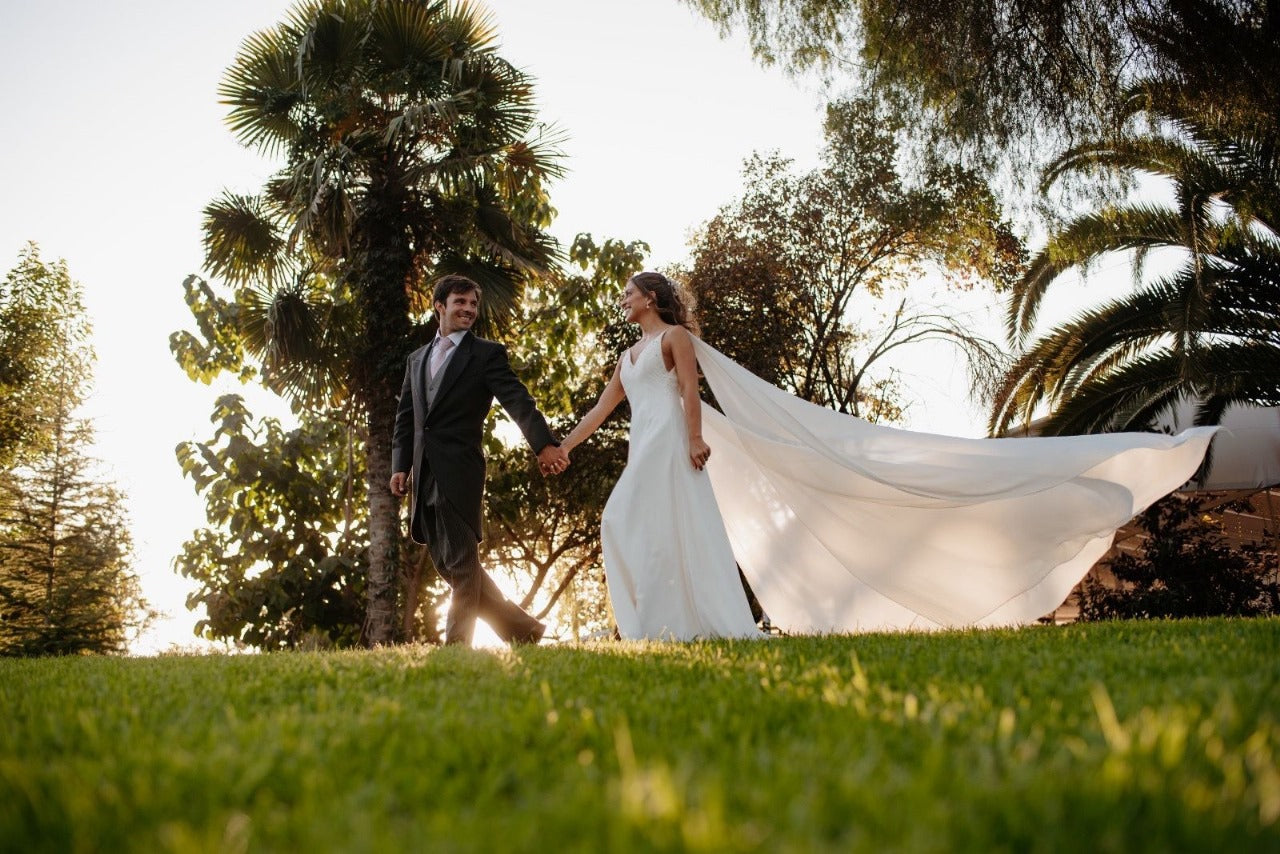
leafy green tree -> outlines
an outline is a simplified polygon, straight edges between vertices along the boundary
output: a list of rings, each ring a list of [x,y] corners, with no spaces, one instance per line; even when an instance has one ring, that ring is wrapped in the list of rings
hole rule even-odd
[[[701,336],[753,373],[776,386],[789,385],[789,359],[804,334],[805,319],[812,309],[805,305],[808,289],[797,284],[782,255],[776,253],[775,239],[761,240],[748,223],[759,216],[742,217],[747,211],[741,207],[736,211],[727,208],[703,227],[696,238],[694,262],[686,277],[688,287],[696,295]],[[748,175],[758,160],[747,164]]]
[[[367,570],[367,504],[361,501],[364,487],[363,457],[355,452],[354,429],[340,421],[304,414],[295,429],[285,429],[277,419],[254,419],[238,395],[220,397],[212,417],[217,426],[211,441],[182,443],[176,452],[183,469],[205,500],[209,527],[194,532],[175,561],[180,572],[201,585],[189,598],[188,607],[203,606],[207,616],[195,627],[201,636],[264,649],[353,645],[359,641],[365,617],[364,581]]]
[[[745,32],[758,59],[795,73],[818,72],[833,81],[851,81],[857,94],[876,97],[887,114],[904,118],[920,159],[960,157],[964,164],[1019,190],[1030,190],[1036,172],[1022,167],[1087,140],[1113,137],[1121,126],[1117,118],[1135,81],[1169,71],[1172,52],[1157,50],[1146,34],[1172,20],[1188,20],[1191,30],[1211,30],[1222,19],[1248,23],[1277,50],[1276,14],[1267,0],[925,0],[683,0],[718,25],[723,33]],[[1202,67],[1232,72],[1237,44],[1223,41],[1202,54]],[[1227,86],[1218,92],[1225,102],[1235,87]]]
[[[0,453],[0,469],[7,469],[22,460],[25,454],[38,452],[47,443],[52,403],[49,398],[56,384],[56,374],[69,346],[83,346],[88,334],[78,287],[71,279],[65,262],[44,263],[40,258],[38,247],[32,242],[20,252],[17,265],[9,271],[0,287]]]
[[[512,344],[512,360],[531,389],[535,389],[540,403],[550,411],[569,412],[582,403],[580,385],[598,372],[603,362],[614,358],[612,337],[618,326],[618,302],[628,277],[641,269],[649,247],[644,241],[609,238],[597,244],[592,234],[578,234],[568,250],[568,264],[558,266],[527,287],[516,319],[511,323],[506,337]]]
[[[893,376],[883,371],[885,357],[899,347],[927,339],[951,341],[970,359],[976,375],[991,375],[999,366],[999,350],[942,313],[913,309],[902,296],[909,284],[932,272],[950,288],[965,291],[981,284],[1001,290],[1017,277],[1022,259],[1021,244],[1000,217],[998,206],[984,183],[964,170],[942,166],[921,176],[918,184],[907,183],[895,169],[897,150],[892,126],[883,123],[861,102],[842,102],[829,107],[822,166],[798,175],[786,159],[758,155],[749,160],[744,171],[745,193],[706,224],[696,243],[688,283],[698,298],[706,340],[761,376],[811,401],[873,420],[894,420],[901,414]],[[886,315],[878,329],[866,317],[877,309]]]
[[[924,139],[962,149],[977,145],[990,163],[1018,143],[1035,145],[1037,135],[1069,139],[1074,132],[1093,136],[1108,126],[1111,109],[1120,101],[1127,75],[1148,62],[1131,30],[1136,19],[1162,15],[1170,0],[957,0],[902,3],[895,0],[683,0],[718,25],[723,33],[744,30],[758,60],[797,73],[817,71],[835,79],[852,79],[863,94],[875,89],[902,113]]]
[[[33,655],[124,652],[128,642],[152,617],[132,566],[132,546],[122,493],[107,480],[99,463],[86,453],[94,441],[91,423],[75,415],[92,382],[93,354],[79,286],[70,278],[64,261],[49,266],[40,261],[35,245],[29,245],[6,281],[3,309],[6,348],[24,341],[32,350],[13,353],[5,367],[19,366],[17,388],[6,390],[6,413],[23,419],[16,456],[21,462],[0,467],[0,655]]]
[[[1080,146],[1065,153],[1048,172],[1047,185],[1064,172],[1103,169],[1145,173],[1165,179],[1174,191],[1168,204],[1142,201],[1109,205],[1079,216],[1053,235],[1010,295],[1009,334],[1024,349],[996,396],[990,426],[997,434],[1048,409],[1042,432],[1060,434],[1142,429],[1184,396],[1199,399],[1198,422],[1214,424],[1230,404],[1280,405],[1280,158],[1278,56],[1257,34],[1256,27],[1223,18],[1220,31],[1205,30],[1205,20],[1171,20],[1150,36],[1154,50],[1165,53],[1172,72],[1136,86],[1129,103],[1134,127],[1126,138]],[[1032,338],[1043,295],[1066,271],[1085,270],[1107,252],[1132,252],[1137,286],[1131,291]],[[1232,71],[1243,81],[1261,81],[1220,100],[1218,87],[1227,81],[1202,69],[1207,46],[1235,44],[1234,56],[1245,63]],[[1144,261],[1158,249],[1176,258],[1172,271],[1144,283]]]
[[[472,4],[415,0],[312,0],[298,4],[280,24],[245,40],[219,91],[230,108],[229,124],[243,143],[270,155],[283,155],[284,165],[256,196],[226,193],[205,208],[206,268],[236,288],[234,322],[225,346],[178,335],[174,351],[193,377],[207,376],[230,346],[261,360],[267,386],[289,394],[300,407],[333,405],[359,413],[363,423],[369,525],[367,639],[375,644],[398,638],[401,565],[398,502],[387,489],[395,401],[407,354],[430,333],[430,282],[438,273],[465,273],[484,287],[482,330],[502,333],[512,322],[525,284],[551,268],[557,247],[544,231],[552,214],[543,185],[557,173],[553,138],[537,125],[531,80],[496,54],[496,34],[487,16]]]

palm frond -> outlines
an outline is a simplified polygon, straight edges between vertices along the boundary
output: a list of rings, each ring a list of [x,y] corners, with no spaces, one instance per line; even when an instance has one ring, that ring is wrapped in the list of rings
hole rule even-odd
[[[1105,251],[1126,250],[1134,255],[1135,292],[1075,317],[1030,344],[1005,377],[992,409],[991,424],[996,431],[1048,404],[1047,432],[1073,433],[1117,429],[1140,429],[1182,397],[1199,400],[1198,420],[1216,420],[1230,403],[1272,404],[1280,398],[1280,75],[1280,51],[1274,50],[1277,21],[1269,8],[1259,17],[1243,15],[1229,3],[1172,3],[1168,17],[1139,19],[1135,29],[1161,60],[1162,76],[1141,80],[1128,93],[1124,114],[1131,130],[1121,139],[1090,143],[1067,151],[1045,171],[1046,187],[1070,171],[1098,170],[1159,175],[1173,184],[1176,210],[1109,208],[1081,217],[1053,236],[1013,291],[1007,320],[1011,339],[1021,345],[1029,335],[1046,289],[1068,268],[1084,268]],[[1188,259],[1182,267],[1152,285],[1142,285],[1146,252],[1163,246],[1183,248]]]
[[[210,273],[238,286],[259,282],[274,283],[294,266],[286,253],[286,241],[281,228],[281,222],[261,196],[245,196],[226,191],[207,205],[203,211],[204,221],[205,266]]]
[[[537,229],[529,227],[512,217],[506,205],[489,188],[480,188],[477,194],[474,237],[485,253],[507,267],[534,275],[546,273],[559,255],[559,248],[554,239]]]
[[[1031,261],[1024,276],[1012,289],[1007,316],[1007,328],[1011,341],[1021,343],[1034,325],[1039,307],[1048,288],[1058,276],[1072,268],[1082,267],[1104,253],[1139,248],[1155,248],[1182,245],[1183,224],[1175,211],[1148,203],[1119,207],[1111,207],[1078,217],[1050,238],[1049,242]]]
[[[1080,389],[1068,402],[1051,413],[1042,423],[1042,434],[1047,435],[1065,435],[1145,429],[1156,415],[1172,407],[1187,390],[1181,379],[1182,357],[1167,348],[1131,361],[1104,379]]]
[[[290,245],[296,245],[302,234],[313,237],[324,254],[335,257],[344,255],[349,248],[350,227],[357,216],[350,186],[354,165],[358,158],[357,153],[341,141],[323,149],[312,159],[299,162],[291,173],[286,191],[293,196],[295,208],[294,227],[289,237]]]
[[[235,137],[245,146],[264,150],[269,155],[274,155],[305,133],[293,114],[302,97],[301,84],[296,74],[291,42],[277,29],[254,34],[246,39],[232,64],[225,73],[217,91],[221,103],[231,108],[226,120]]]
[[[501,148],[525,137],[537,121],[537,113],[532,80],[529,76],[501,58],[482,54],[471,56],[456,65],[451,79],[456,87],[471,94],[475,105],[473,110],[474,124],[464,128],[468,133],[458,135],[459,146],[466,150],[484,150]]]
[[[481,54],[489,54],[498,47],[498,32],[493,14],[480,4],[471,0],[462,0],[451,7],[441,4],[443,11],[440,17],[440,24],[444,38],[450,45],[455,55],[465,52]]]
[[[264,382],[276,392],[300,401],[330,404],[343,395],[349,371],[341,356],[342,348],[338,345],[349,335],[340,322],[344,316],[328,296],[324,280],[308,276],[301,276],[276,290],[250,289],[240,295],[240,327],[247,350],[262,361]]]
[[[411,145],[422,137],[434,141],[447,139],[451,126],[457,123],[470,101],[470,96],[459,93],[450,93],[442,97],[408,103],[387,124],[382,140],[389,145],[401,141]]]
[[[1200,355],[1206,374],[1212,378],[1207,387],[1210,394],[1220,397],[1229,404],[1244,404],[1256,406],[1280,406],[1280,345],[1272,343],[1229,341],[1219,343],[1207,349]]]
[[[439,81],[444,62],[449,58],[453,45],[446,28],[441,25],[441,19],[447,8],[445,2],[385,2],[375,7],[372,14],[368,47],[371,66],[379,76],[396,75],[407,82],[423,78]]]
[[[296,72],[302,84],[303,94],[311,98],[317,93],[358,92],[367,73],[364,57],[364,47],[369,37],[367,3],[327,0],[311,7],[310,14],[301,17],[295,22],[300,26],[295,57]]]
[[[1185,163],[1196,155],[1196,150],[1185,140],[1152,135],[1133,138],[1124,138],[1103,143],[1086,143],[1068,150],[1045,168],[1041,180],[1041,190],[1045,192],[1068,173],[1102,170],[1145,172],[1169,178],[1179,175]]]
[[[563,147],[568,138],[567,133],[556,126],[541,126],[533,134],[506,147],[503,153],[503,174],[521,182],[508,188],[507,195],[513,197],[519,195],[530,180],[541,182],[563,178],[566,173]]]
[[[486,169],[491,167],[493,152],[478,154],[463,154],[455,150],[451,150],[440,157],[415,159],[404,166],[404,178],[409,185],[424,189],[428,188],[446,195],[465,194],[470,186],[480,182]]]

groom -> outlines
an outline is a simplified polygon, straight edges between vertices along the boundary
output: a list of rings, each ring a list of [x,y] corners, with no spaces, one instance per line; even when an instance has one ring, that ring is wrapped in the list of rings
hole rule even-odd
[[[478,317],[481,290],[477,284],[464,276],[446,275],[438,281],[432,298],[439,325],[435,340],[409,355],[398,405],[393,437],[391,493],[401,497],[411,490],[410,531],[414,542],[427,544],[437,570],[453,589],[446,627],[446,644],[471,645],[476,617],[482,617],[505,642],[538,643],[547,627],[503,596],[479,562],[478,545],[481,539],[485,462],[482,451],[483,425],[495,397],[512,418],[536,453],[543,473],[560,473],[569,463],[527,389],[511,369],[504,345],[476,337],[469,331]]]

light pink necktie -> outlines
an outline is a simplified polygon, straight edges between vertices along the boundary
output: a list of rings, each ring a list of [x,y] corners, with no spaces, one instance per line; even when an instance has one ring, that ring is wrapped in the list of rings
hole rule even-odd
[[[453,341],[447,337],[443,337],[432,351],[430,378],[433,379],[439,370],[447,355],[455,345]]]

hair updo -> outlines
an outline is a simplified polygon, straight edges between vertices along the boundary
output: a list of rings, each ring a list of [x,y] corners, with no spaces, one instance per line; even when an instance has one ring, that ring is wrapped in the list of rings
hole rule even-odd
[[[699,327],[693,313],[695,306],[693,297],[681,287],[665,276],[656,272],[647,271],[634,274],[629,281],[652,299],[660,318],[669,324],[682,326],[695,335],[699,335]]]

